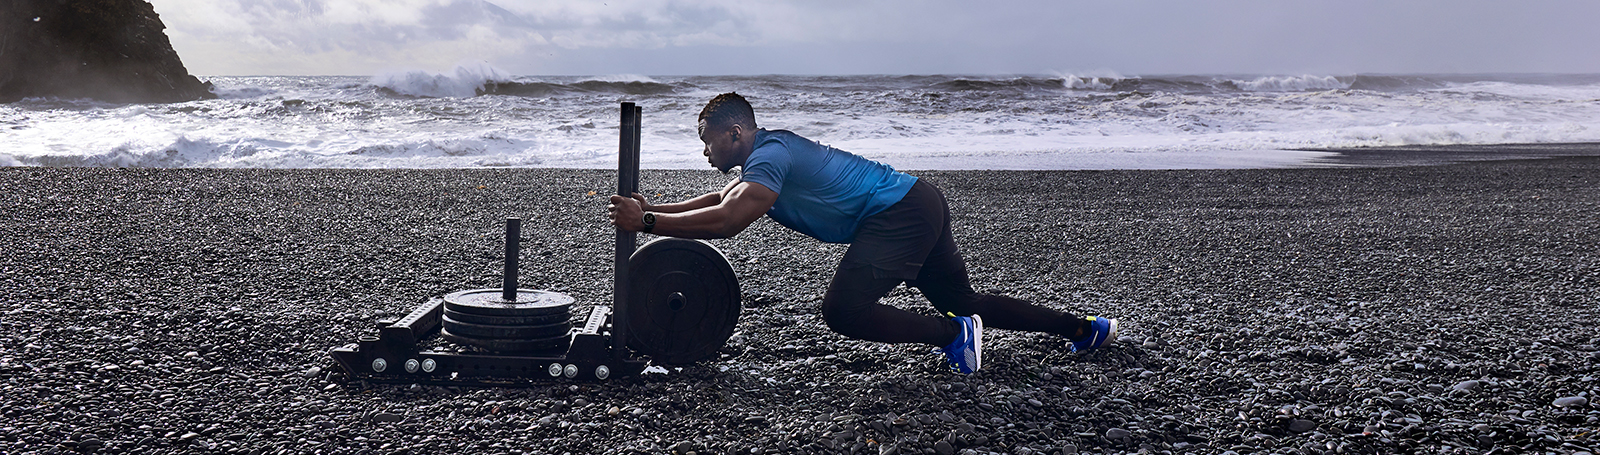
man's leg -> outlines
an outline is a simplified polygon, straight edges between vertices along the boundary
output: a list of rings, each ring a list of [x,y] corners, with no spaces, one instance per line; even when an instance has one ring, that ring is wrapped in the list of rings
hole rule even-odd
[[[941,227],[942,231],[912,285],[918,288],[939,311],[962,316],[976,314],[981,316],[986,327],[1005,329],[1055,333],[1073,340],[1078,339],[1089,326],[1081,317],[1033,304],[1023,300],[1002,296],[979,294],[972,289],[964,262],[954,241],[948,214],[948,203],[940,192],[936,198],[937,207],[928,208],[946,213]]]
[[[903,280],[891,277],[877,278],[869,266],[849,267],[841,263],[823,299],[824,318],[830,329],[848,337],[871,341],[894,343],[923,343],[938,346],[946,345],[960,333],[960,328],[950,319],[916,314],[878,302]]]
[[[825,320],[833,331],[853,338],[890,343],[924,343],[943,347],[963,333],[956,322],[946,317],[925,316],[878,303],[881,299],[902,282],[916,277],[923,260],[938,240],[941,228],[946,224],[947,213],[940,210],[928,210],[926,206],[940,204],[936,189],[920,179],[903,199],[881,213],[867,218],[857,230],[856,238],[843,257],[824,297],[823,306]]]
[[[986,327],[1004,329],[1054,333],[1070,339],[1082,337],[1087,324],[1081,317],[1033,304],[1027,301],[1004,296],[980,294],[971,289],[964,264],[957,253],[952,260],[955,265],[943,270],[925,266],[915,285],[938,310],[960,316],[978,314],[983,318]]]

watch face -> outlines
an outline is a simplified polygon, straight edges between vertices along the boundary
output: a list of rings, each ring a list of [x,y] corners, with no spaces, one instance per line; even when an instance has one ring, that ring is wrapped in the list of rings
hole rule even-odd
[[[653,226],[656,220],[654,213],[645,213],[643,216],[643,224]]]

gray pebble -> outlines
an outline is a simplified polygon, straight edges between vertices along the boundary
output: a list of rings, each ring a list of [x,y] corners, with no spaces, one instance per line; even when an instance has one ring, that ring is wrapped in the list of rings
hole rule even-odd
[[[88,438],[76,444],[80,451],[91,452],[98,450],[104,446],[104,442],[102,440],[95,438]]]
[[[961,246],[979,258],[1054,227],[1076,242],[1058,275],[1081,280],[1041,287],[998,271],[1016,268],[1010,254],[974,261],[974,281],[1096,314],[1125,295],[1138,299],[1152,337],[1086,357],[1060,357],[1058,337],[996,331],[994,367],[971,377],[937,371],[938,356],[841,338],[829,330],[815,307],[843,248],[796,242],[766,220],[718,247],[782,273],[740,273],[747,300],[759,300],[739,327],[744,346],[725,359],[602,384],[560,381],[510,388],[362,383],[329,362],[326,352],[373,330],[369,316],[383,307],[404,314],[417,302],[486,279],[478,268],[493,258],[500,205],[550,221],[529,244],[528,282],[598,303],[609,299],[610,268],[586,263],[610,255],[609,231],[572,197],[528,198],[521,192],[469,191],[488,175],[459,171],[118,171],[38,168],[0,170],[2,207],[27,213],[0,221],[6,233],[56,210],[107,207],[120,223],[102,235],[69,220],[61,228],[130,255],[76,254],[45,236],[17,249],[42,255],[0,255],[0,287],[19,290],[21,305],[0,309],[16,349],[0,353],[10,406],[0,405],[0,454],[53,445],[95,453],[203,452],[337,452],[343,443],[375,452],[494,453],[663,453],[684,440],[700,453],[934,453],[939,440],[945,453],[1064,455],[1143,450],[1156,453],[1426,453],[1490,449],[1583,453],[1594,445],[1568,437],[1600,426],[1592,404],[1600,340],[1582,321],[1536,317],[1555,308],[1592,313],[1593,294],[1570,270],[1600,235],[1580,222],[1597,196],[1560,188],[1589,188],[1600,180],[1600,161],[1570,161],[1554,167],[1531,163],[1338,171],[1339,185],[1317,184],[1323,171],[1183,173],[1071,173],[1089,224],[1010,211],[1014,183],[1053,188],[1057,177],[995,185],[992,177],[935,172],[967,234]],[[615,181],[588,171],[497,169],[531,194],[580,194]],[[1524,220],[1534,212],[1552,227],[1536,253],[1496,237],[1505,220]],[[1491,328],[1522,329],[1527,320],[1570,338],[1505,342]],[[248,225],[284,224],[288,229],[216,229],[207,222],[219,208],[248,215]],[[972,236],[988,226],[973,204],[1023,221],[1001,225],[1024,235]],[[1156,268],[1193,261],[1188,279],[1141,281],[1145,258]],[[380,283],[383,291],[356,291],[345,312],[313,307],[313,296],[348,295],[362,283]],[[213,294],[236,291],[250,309],[222,319]],[[445,194],[440,206],[388,203],[386,193]],[[653,170],[646,179],[696,180],[683,188],[720,187],[723,180]],[[1496,185],[1538,181],[1531,191],[1478,191],[1479,184],[1453,179],[1485,177]],[[1509,280],[1488,274],[1462,281],[1445,278],[1498,267],[1526,271]],[[83,283],[110,278],[108,294],[81,287],[70,270],[84,270]],[[1477,314],[1460,313],[1428,302],[1470,302]],[[914,291],[886,302],[927,309]],[[165,236],[171,224],[216,235]],[[1098,229],[1138,217],[1125,234]],[[105,195],[141,198],[141,204],[117,203]],[[1109,199],[1095,188],[1133,192]],[[107,191],[133,180],[134,191]],[[1317,425],[1296,433],[1296,419]],[[786,324],[749,325],[780,317]]]
[[[1589,401],[1586,397],[1574,396],[1557,398],[1553,403],[1554,406],[1564,408],[1573,408],[1582,407],[1588,405]]]
[[[1290,422],[1288,427],[1290,431],[1297,433],[1304,433],[1315,429],[1319,426],[1316,422],[1303,419],[1295,419]]]

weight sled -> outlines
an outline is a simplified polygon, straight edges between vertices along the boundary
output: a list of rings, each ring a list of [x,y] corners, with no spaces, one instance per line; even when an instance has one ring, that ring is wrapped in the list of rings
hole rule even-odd
[[[636,249],[636,233],[617,229],[613,305],[595,305],[586,312],[579,327],[572,327],[574,299],[561,293],[517,288],[517,266],[520,219],[507,219],[505,279],[502,288],[464,291],[429,300],[398,321],[379,321],[377,332],[329,352],[350,379],[384,383],[506,386],[535,385],[554,379],[597,380],[640,374],[649,363],[678,364],[694,362],[713,356],[732,334],[740,309],[740,290],[728,260],[707,242],[662,238]],[[619,152],[618,194],[632,194],[638,190],[640,107],[623,102]],[[447,349],[448,344],[459,345],[462,349]]]

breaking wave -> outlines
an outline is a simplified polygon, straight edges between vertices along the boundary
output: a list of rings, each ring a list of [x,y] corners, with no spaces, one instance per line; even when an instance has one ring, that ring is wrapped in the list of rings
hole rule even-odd
[[[631,95],[659,95],[673,93],[679,86],[661,83],[647,77],[634,75],[607,76],[565,82],[512,77],[503,71],[486,64],[476,65],[462,65],[447,73],[416,71],[380,74],[372,79],[371,83],[379,92],[389,96],[429,98],[463,98],[486,95],[544,97],[578,93],[605,93]],[[248,90],[236,90],[245,93],[254,93]]]
[[[1349,88],[1350,84],[1332,76],[1323,76],[1303,75],[1301,76],[1285,76],[1281,77],[1273,76],[1260,77],[1250,80],[1233,80],[1227,81],[1240,90],[1256,92],[1261,91],[1299,91],[1344,89]]]
[[[384,73],[374,77],[371,83],[381,91],[393,95],[436,98],[451,97],[468,97],[475,96],[488,84],[508,82],[512,79],[509,74],[485,63],[458,66],[451,73],[439,73],[423,71],[415,71]]]
[[[906,169],[1107,168],[1182,166],[1246,166],[1272,151],[1356,146],[1600,142],[1600,75],[1244,75],[1178,75],[1126,76],[1107,71],[1023,76],[726,76],[652,77],[629,75],[587,77],[513,76],[486,64],[463,64],[447,72],[397,72],[368,77],[213,77],[220,99],[168,104],[115,104],[36,99],[0,105],[0,166],[221,167],[298,168],[443,168],[517,166],[614,168],[617,102],[630,100],[645,109],[641,163],[648,168],[705,168],[694,118],[713,94],[736,90],[753,101],[762,126],[784,129]]]

